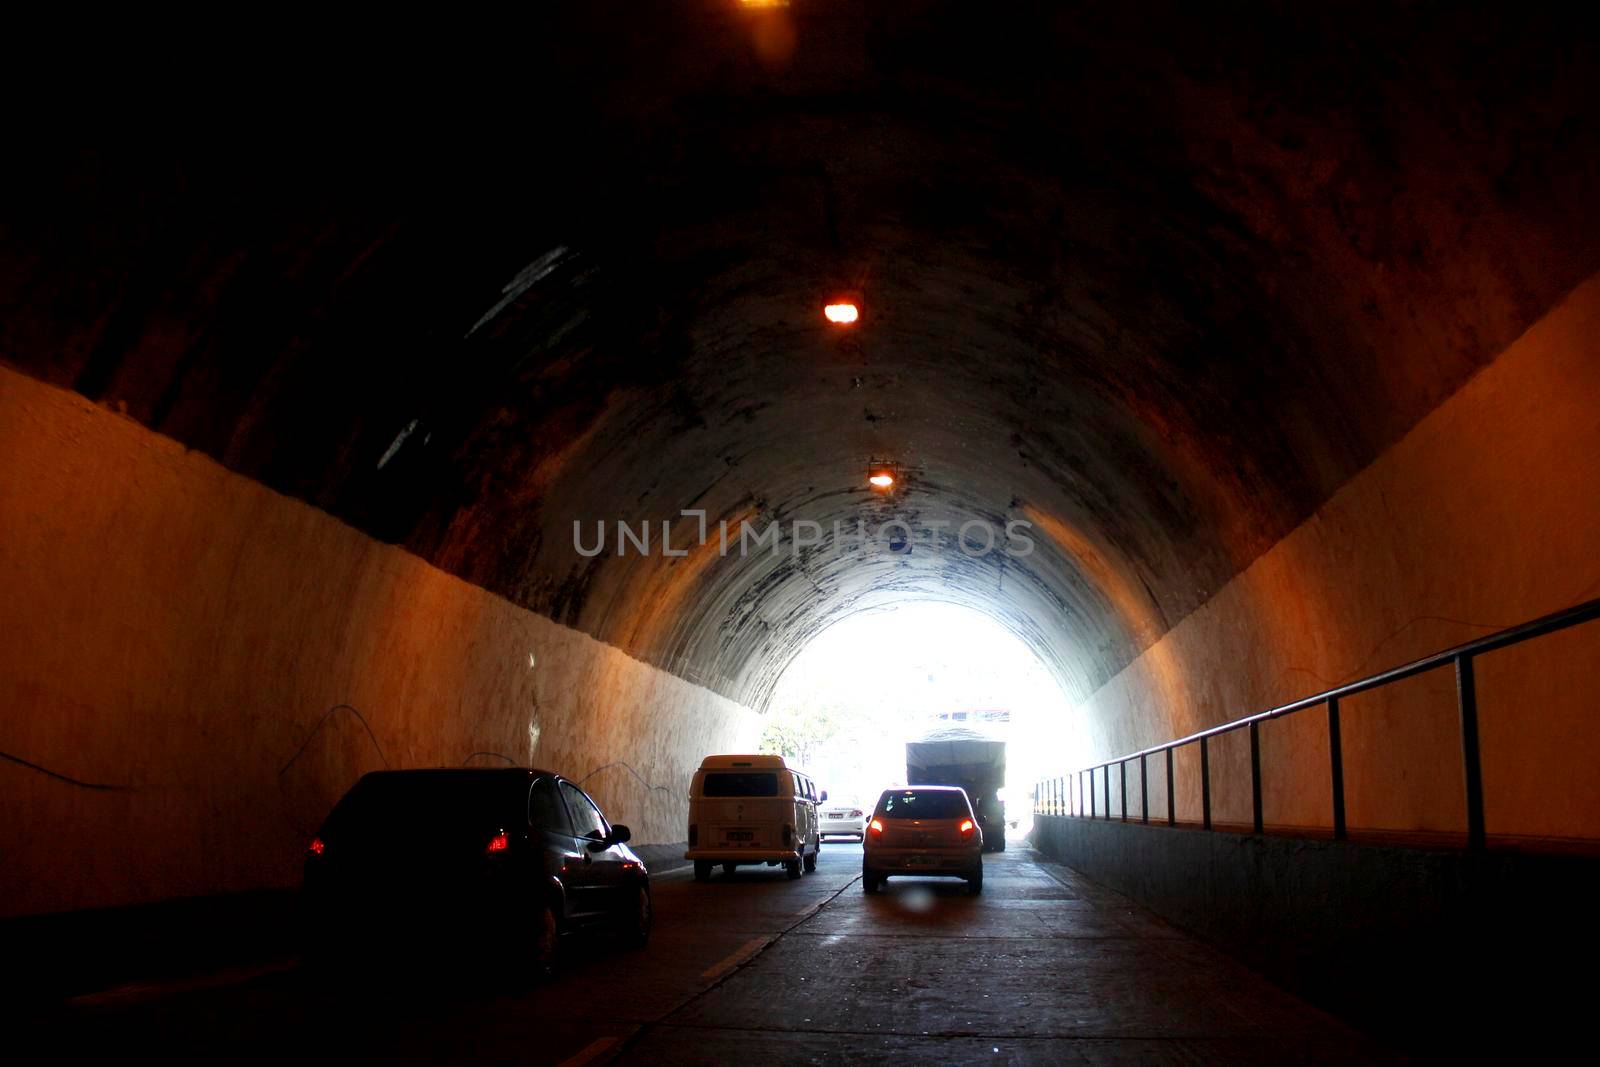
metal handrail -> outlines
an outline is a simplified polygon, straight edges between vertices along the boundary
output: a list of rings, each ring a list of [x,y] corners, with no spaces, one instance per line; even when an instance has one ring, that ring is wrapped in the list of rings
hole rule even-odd
[[[1449,665],[1455,666],[1461,730],[1468,848],[1483,848],[1485,838],[1474,659],[1478,656],[1600,618],[1600,597],[1574,606],[1417,659],[1389,670],[1179,738],[1084,767],[1076,772],[1037,783],[1035,813],[1100,817],[1102,808],[1095,795],[1096,772],[1102,772],[1103,818],[1111,818],[1111,767],[1120,769],[1121,821],[1127,821],[1127,763],[1140,761],[1141,822],[1148,823],[1148,757],[1165,755],[1167,783],[1167,825],[1176,825],[1173,783],[1173,750],[1199,742],[1201,756],[1202,826],[1212,829],[1209,739],[1241,729],[1249,729],[1251,754],[1253,831],[1263,832],[1259,724],[1317,706],[1327,707],[1333,804],[1334,839],[1346,839],[1340,700]],[[1077,804],[1072,803],[1072,778],[1077,784]]]

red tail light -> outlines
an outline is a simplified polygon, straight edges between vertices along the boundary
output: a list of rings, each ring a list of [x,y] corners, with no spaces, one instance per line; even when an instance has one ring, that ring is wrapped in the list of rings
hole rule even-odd
[[[318,837],[314,837],[308,846],[308,854],[320,856],[325,852],[325,843]]]
[[[958,829],[960,834],[963,838],[969,838],[973,835],[975,828],[974,821],[967,819],[961,822]]]
[[[854,818],[858,818],[863,817],[864,813],[863,811],[859,809],[851,810],[850,817]]]
[[[507,833],[502,831],[490,839],[485,852],[492,853],[502,852],[509,849],[509,839]]]
[[[873,818],[869,825],[869,832],[879,835],[883,834],[884,828],[883,824],[879,819]]]

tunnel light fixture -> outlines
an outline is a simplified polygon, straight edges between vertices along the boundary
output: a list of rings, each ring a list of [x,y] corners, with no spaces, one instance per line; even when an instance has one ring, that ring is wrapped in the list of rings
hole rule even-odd
[[[897,465],[892,461],[875,458],[869,461],[866,472],[869,486],[876,491],[885,492],[893,488],[899,480]]]
[[[840,301],[827,304],[824,308],[824,315],[828,321],[837,325],[847,325],[855,323],[859,317],[859,308],[854,302]]]
[[[892,475],[886,471],[881,471],[870,476],[868,480],[871,485],[877,488],[884,489],[891,487],[894,483],[894,479]]]

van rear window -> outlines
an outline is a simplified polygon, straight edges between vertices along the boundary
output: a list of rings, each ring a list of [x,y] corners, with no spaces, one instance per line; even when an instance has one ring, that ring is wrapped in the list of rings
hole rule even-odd
[[[778,780],[775,772],[707,772],[704,777],[702,791],[704,797],[774,797],[778,795]]]

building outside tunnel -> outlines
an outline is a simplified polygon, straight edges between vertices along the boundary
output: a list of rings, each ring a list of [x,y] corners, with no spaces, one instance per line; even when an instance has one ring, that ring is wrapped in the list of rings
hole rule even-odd
[[[1556,977],[1597,948],[1600,595],[1600,41],[1592,12],[1551,4],[681,2],[547,5],[487,25],[266,25],[253,40],[189,40],[153,20],[86,39],[19,25],[0,255],[0,916],[17,951],[7,980],[25,1020],[133,1043],[204,1031],[208,1049],[239,1049],[326,1003],[300,987],[295,906],[307,844],[361,775],[385,769],[518,765],[563,774],[630,831],[658,902],[652,944],[631,957],[577,943],[569,981],[502,999],[420,1001],[396,1057],[427,1062],[715,1062],[755,1047],[785,1062],[1360,1061],[1453,1059],[1503,1043],[1531,1055],[1576,1030],[1593,983]],[[825,690],[893,760],[904,685],[868,696],[790,667],[853,629],[962,610],[999,629],[1041,681],[1014,716],[1007,806],[1024,824],[975,899],[922,889],[861,900],[859,847],[831,842],[795,888],[759,869],[692,885],[684,868],[691,776],[707,754],[755,752],[788,696]],[[1003,707],[1009,697],[925,672],[929,718]],[[1164,752],[1164,744],[1328,692],[1301,710]],[[1340,689],[1451,649],[1433,668],[1372,688]],[[603,991],[621,999],[606,1019],[558,1006]],[[1500,636],[1567,611],[1527,641]]]

